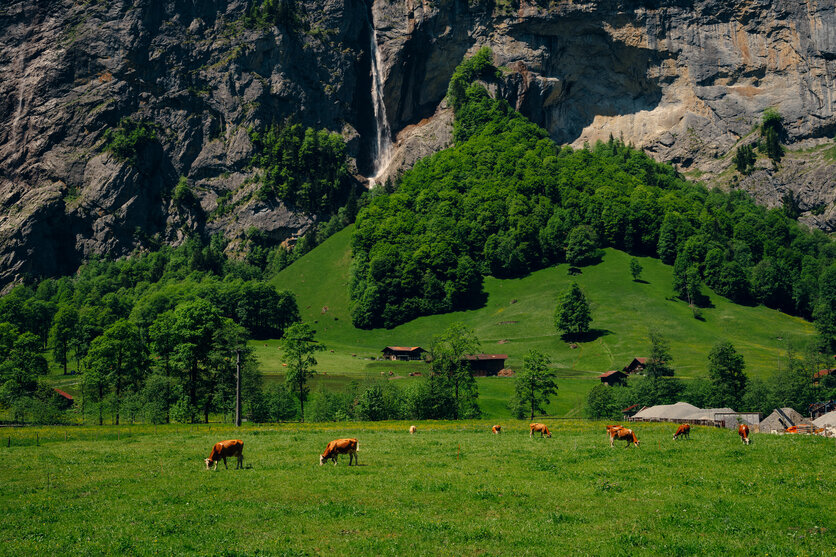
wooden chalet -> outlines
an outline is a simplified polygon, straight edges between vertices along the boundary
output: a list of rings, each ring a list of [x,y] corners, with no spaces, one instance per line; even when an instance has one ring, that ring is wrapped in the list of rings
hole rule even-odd
[[[424,355],[427,351],[419,346],[412,347],[396,346],[387,346],[382,351],[384,360],[385,359],[396,361],[409,361],[422,360],[424,359]]]
[[[628,374],[623,371],[619,370],[612,370],[602,374],[598,376],[601,382],[608,385],[613,386],[617,385],[624,384],[628,376]]]
[[[648,358],[644,357],[635,357],[628,365],[623,368],[623,371],[627,374],[639,373],[643,372],[647,364]]]
[[[505,362],[508,358],[508,354],[473,354],[464,356],[463,360],[469,363],[472,375],[477,377],[496,376],[501,370],[505,368]]]

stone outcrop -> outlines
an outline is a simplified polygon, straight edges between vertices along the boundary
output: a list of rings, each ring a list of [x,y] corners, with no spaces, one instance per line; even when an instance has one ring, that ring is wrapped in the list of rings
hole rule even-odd
[[[377,34],[387,118],[397,143],[385,179],[451,142],[451,113],[443,102],[451,72],[466,54],[490,45],[503,75],[494,90],[547,130],[557,142],[577,145],[618,136],[685,170],[698,170],[713,185],[730,186],[730,152],[741,142],[748,142],[764,108],[775,107],[784,117],[788,145],[804,147],[775,168],[763,167],[733,185],[751,190],[762,203],[775,206],[791,191],[806,222],[832,231],[836,220],[829,139],[836,129],[833,77],[836,73],[836,8],[834,0],[583,0],[540,2],[497,0],[298,0],[298,21],[277,25],[255,25],[244,20],[248,0],[186,2],[182,0],[7,1],[0,8],[0,286],[28,277],[72,272],[86,256],[120,256],[155,242],[178,243],[189,233],[223,233],[234,240],[255,226],[279,242],[316,223],[316,215],[304,215],[280,203],[254,200],[248,131],[292,116],[304,124],[343,133],[359,174],[370,172],[375,135],[369,44],[373,25]],[[130,164],[103,152],[104,134],[124,117],[155,123],[158,137]],[[184,176],[196,199],[191,205],[174,202],[173,189]],[[233,209],[217,211],[222,196]]]

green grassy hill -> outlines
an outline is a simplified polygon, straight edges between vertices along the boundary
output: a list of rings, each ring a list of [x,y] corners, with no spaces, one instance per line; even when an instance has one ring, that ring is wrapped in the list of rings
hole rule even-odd
[[[520,279],[486,279],[487,304],[481,309],[419,318],[393,329],[361,330],[351,325],[348,309],[347,285],[349,279],[351,227],[338,233],[277,275],[272,282],[278,287],[294,290],[304,320],[312,324],[328,349],[317,357],[330,385],[341,380],[380,377],[381,372],[407,376],[409,372],[424,369],[423,364],[375,361],[385,345],[419,345],[428,348],[434,335],[456,320],[474,328],[485,352],[509,354],[508,367],[519,368],[527,351],[535,347],[549,354],[558,373],[561,392],[551,410],[557,415],[575,416],[586,392],[597,382],[597,373],[625,366],[633,357],[647,355],[649,326],[659,328],[670,343],[677,375],[685,378],[705,375],[710,348],[720,340],[730,340],[746,360],[746,372],[753,377],[766,377],[774,371],[785,350],[787,340],[804,340],[815,334],[811,323],[761,306],[753,307],[737,305],[705,289],[713,307],[702,309],[702,320],[695,319],[686,303],[672,297],[672,268],[653,258],[639,258],[644,269],[641,282],[634,282],[629,273],[629,254],[608,248],[600,264],[584,268],[579,276],[569,277],[566,264],[538,271]],[[554,329],[551,321],[557,298],[573,279],[581,285],[592,303],[593,327],[602,332],[598,338],[571,348]],[[480,402],[487,416],[502,415],[511,381],[491,378],[480,381]],[[282,373],[281,353],[278,341],[253,342],[267,377]]]

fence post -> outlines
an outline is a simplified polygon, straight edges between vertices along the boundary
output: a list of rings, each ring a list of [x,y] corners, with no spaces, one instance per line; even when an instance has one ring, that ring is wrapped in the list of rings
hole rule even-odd
[[[12,437],[8,436],[8,442],[7,447],[10,447],[11,445],[11,438]]]
[[[40,434],[36,433],[36,446],[39,446],[39,435]]]

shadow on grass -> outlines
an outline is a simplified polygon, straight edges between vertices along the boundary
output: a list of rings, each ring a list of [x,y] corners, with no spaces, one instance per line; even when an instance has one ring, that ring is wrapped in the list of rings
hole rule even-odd
[[[642,279],[635,279],[632,281],[638,283],[643,284],[651,284],[647,281]]]
[[[605,329],[592,329],[585,333],[575,334],[565,333],[560,337],[566,342],[570,342],[574,343],[583,342],[591,342],[605,336],[614,334],[612,331]]]

